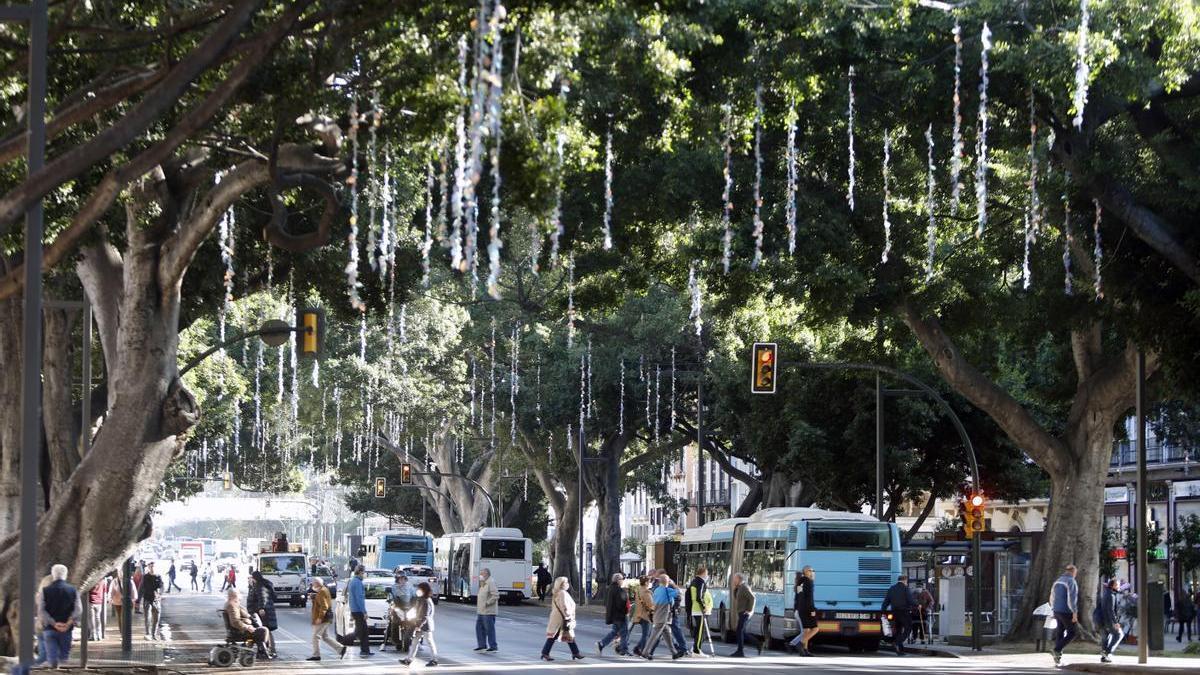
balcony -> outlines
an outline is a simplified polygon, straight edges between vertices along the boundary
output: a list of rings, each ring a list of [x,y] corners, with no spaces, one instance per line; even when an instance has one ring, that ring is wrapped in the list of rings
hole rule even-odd
[[[703,494],[703,502],[706,508],[720,506],[728,506],[730,498],[729,491],[722,489],[717,489],[713,490],[706,490]],[[688,494],[689,505],[696,506],[701,503],[701,493],[697,491],[693,491]]]
[[[1200,450],[1162,442],[1152,438],[1147,444],[1146,450],[1147,464],[1179,463],[1194,462],[1200,463]],[[1119,467],[1136,466],[1137,460],[1137,450],[1135,441],[1122,440],[1114,443],[1114,448],[1110,463],[1110,467]]]

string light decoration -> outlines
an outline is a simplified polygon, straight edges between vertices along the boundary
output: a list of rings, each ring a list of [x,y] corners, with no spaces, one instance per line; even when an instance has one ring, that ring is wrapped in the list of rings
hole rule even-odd
[[[762,198],[762,171],[761,138],[763,120],[762,89],[761,82],[755,88],[755,128],[754,143],[755,165],[753,225],[752,233],[755,243],[755,249],[751,263],[751,269],[756,270],[762,260],[762,249],[764,230],[764,224],[761,218]]]
[[[851,211],[855,210],[855,197],[856,179],[855,172],[856,158],[854,140],[855,104],[854,83],[855,68],[851,65],[848,70],[848,98],[847,119],[848,141],[848,178],[847,201]]]
[[[952,146],[950,168],[951,198],[951,213],[956,215],[959,210],[962,185],[961,174],[964,155],[964,143],[962,133],[961,92],[962,45],[961,27],[956,17],[952,33],[955,51],[954,62]]]
[[[1080,0],[1080,24],[1077,37],[1075,81],[1073,96],[1073,106],[1075,114],[1073,118],[1073,126],[1078,130],[1082,129],[1087,101],[1090,70],[1087,59],[1088,53],[1089,27],[1090,17],[1089,0]]]
[[[990,28],[985,21],[981,33],[981,56],[979,92],[980,96],[978,124],[977,161],[975,172],[975,188],[977,203],[977,225],[976,236],[981,237],[987,223],[987,198],[988,194],[987,177],[988,149],[987,141],[988,127],[987,107],[988,99],[989,71],[988,53],[992,45]]]

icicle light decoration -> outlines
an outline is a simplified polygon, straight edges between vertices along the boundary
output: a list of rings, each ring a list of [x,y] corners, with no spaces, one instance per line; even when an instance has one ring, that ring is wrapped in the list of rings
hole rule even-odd
[[[848,72],[848,98],[847,119],[848,141],[848,182],[847,199],[850,211],[854,211],[855,206],[854,194],[856,185],[855,168],[856,158],[854,144],[854,125],[855,99],[853,83],[854,75],[854,67],[850,66]]]
[[[951,197],[951,214],[957,214],[959,209],[962,184],[961,173],[963,163],[964,145],[962,134],[961,90],[962,46],[961,25],[956,17],[953,32],[953,39],[955,48],[954,65],[953,112],[952,147],[950,169]]]
[[[785,220],[788,237],[788,255],[794,255],[796,240],[796,219],[797,215],[796,200],[797,185],[796,126],[797,117],[794,103],[788,114],[787,143],[785,157],[786,171]]]
[[[1093,198],[1094,212],[1093,232],[1094,236],[1094,248],[1093,252],[1094,260],[1094,285],[1095,299],[1098,301],[1104,298],[1102,283],[1103,250],[1101,236],[1101,223],[1102,211],[1100,203],[1097,199]]]
[[[669,407],[670,421],[669,430],[674,430],[676,422],[676,410],[675,406],[676,392],[676,348],[672,345],[671,352],[671,375]]]
[[[219,312],[219,338],[222,343],[226,338],[226,321],[233,302],[233,288],[235,272],[234,267],[234,233],[236,222],[232,206],[223,213],[219,225],[219,243],[220,257],[225,267],[223,282],[225,291],[222,305]]]
[[[590,335],[588,339],[586,356],[587,358],[587,416],[590,420],[594,418],[593,377],[593,363],[592,340]]]
[[[491,90],[490,73],[485,71],[493,56],[493,40],[495,15],[503,16],[503,7],[497,3],[494,14],[488,0],[481,0],[476,28],[475,59],[473,74],[473,90],[468,125],[468,141],[467,170],[463,193],[465,220],[464,226],[466,243],[464,251],[465,261],[470,267],[473,290],[476,279],[478,231],[478,197],[476,192],[482,173],[482,157],[485,143],[483,136],[489,132],[490,122],[489,108]]]
[[[491,44],[490,83],[487,112],[491,148],[489,160],[491,167],[492,189],[488,251],[489,271],[487,282],[487,293],[494,299],[500,299],[499,279],[501,267],[500,258],[500,251],[503,245],[500,233],[501,225],[500,195],[501,185],[500,160],[503,110],[502,101],[502,64],[503,50],[501,34],[501,24],[505,14],[505,8],[500,0],[496,0],[495,6],[491,19],[490,40]]]
[[[359,356],[365,363],[367,342],[367,320],[365,312],[360,313],[359,340],[360,351]]]
[[[421,248],[422,287],[428,288],[430,283],[430,255],[433,239],[432,205],[434,180],[433,162],[426,162],[425,223],[424,237]]]
[[[660,436],[660,415],[661,393],[661,366],[655,363],[654,388],[654,407],[653,430],[653,441],[657,446]]]
[[[348,292],[351,306],[361,312],[366,312],[366,306],[359,295],[360,283],[358,279],[359,253],[358,248],[358,209],[359,203],[358,176],[358,146],[359,113],[356,99],[352,100],[349,112],[350,122],[349,135],[351,150],[351,163],[350,174],[347,180],[351,194],[351,214],[349,218],[350,229],[347,239],[349,254],[349,261],[344,270],[347,276]]]
[[[473,428],[476,422],[476,404],[477,382],[477,361],[473,355],[470,360],[471,364],[470,402],[470,424]]]
[[[1064,271],[1065,294],[1071,297],[1074,293],[1072,275],[1072,257],[1073,234],[1071,224],[1071,218],[1070,203],[1066,194],[1062,194],[1062,199],[1064,212],[1063,231],[1063,252],[1062,256]]]
[[[612,246],[611,227],[613,204],[612,182],[613,178],[612,161],[612,123],[610,114],[608,129],[606,135],[604,173],[605,183],[604,187],[605,207],[603,218],[603,239],[602,246],[604,250],[611,250]]]
[[[554,204],[551,214],[551,248],[549,254],[550,265],[556,265],[558,257],[561,237],[564,229],[561,220],[561,211],[565,169],[564,158],[564,151],[566,139],[566,129],[564,125],[556,131],[555,153],[556,185],[555,189]],[[565,110],[566,107],[566,99],[569,88],[566,78],[561,78],[560,83],[559,98]]]
[[[1031,249],[1041,225],[1041,208],[1038,190],[1037,122],[1034,93],[1031,87],[1029,92],[1030,140],[1028,159],[1029,163],[1028,194],[1027,207],[1024,216],[1025,233],[1022,271],[1023,289],[1028,290],[1031,284]]]
[[[651,409],[651,382],[648,376],[648,368],[642,369],[642,378],[645,384],[646,393],[645,404],[645,417],[647,428],[652,424]]]
[[[257,340],[258,346],[256,356],[254,378],[254,426],[252,436],[252,445],[258,449],[262,449],[264,435],[262,413],[261,386],[261,378],[264,365],[264,344],[261,340]]]
[[[539,428],[542,424],[541,411],[542,413],[541,400],[541,355],[539,352],[537,359],[535,389],[535,421]]]
[[[518,391],[518,372],[519,326],[514,326],[510,343],[510,442],[516,444],[516,398]]]
[[[450,195],[450,207],[451,211],[450,232],[451,266],[457,270],[461,270],[463,252],[462,245],[463,197],[466,181],[466,116],[465,105],[460,101],[459,114],[455,119],[454,179]],[[466,35],[461,35],[458,44],[458,57],[459,73],[457,82],[460,99],[465,101],[467,97],[466,67],[468,46]]]
[[[982,236],[987,223],[987,198],[988,194],[987,179],[988,148],[987,143],[988,124],[987,111],[987,91],[989,82],[988,73],[988,53],[992,45],[990,29],[985,21],[981,33],[981,57],[979,93],[980,97],[979,108],[977,150],[977,161],[975,171],[975,190],[977,202],[977,236]]]
[[[619,371],[619,402],[618,409],[619,413],[618,417],[619,435],[624,435],[625,409],[625,366],[623,357],[620,362]]]
[[[369,210],[367,226],[368,237],[367,248],[368,261],[371,269],[380,272],[377,247],[379,239],[375,218],[376,211],[379,205],[380,199],[377,153],[377,129],[381,120],[378,92],[373,92],[371,102],[371,111],[369,115],[367,156],[368,160],[368,182],[366,188]]]
[[[490,401],[489,444],[489,448],[494,448],[496,436],[495,431],[496,412],[495,403],[496,381],[496,363],[495,359],[496,339],[496,322],[495,317],[492,317],[491,324],[491,338],[489,344],[489,379],[490,385],[489,389]]]
[[[932,281],[934,272],[934,264],[937,230],[935,212],[935,187],[936,187],[933,158],[934,152],[934,142],[932,134],[932,124],[929,124],[925,132],[925,138],[927,142],[927,173],[926,208],[928,217],[927,236],[926,282]]]
[[[530,271],[535,276],[539,275],[540,270],[539,261],[542,243],[542,234],[540,225],[537,219],[535,218],[530,221]]]
[[[691,300],[691,307],[689,318],[693,320],[695,328],[695,332],[698,337],[702,334],[702,320],[701,316],[702,304],[701,290],[698,278],[696,272],[696,264],[694,260],[689,269],[689,279],[688,283]]]
[[[1082,129],[1084,118],[1084,113],[1088,97],[1088,87],[1090,71],[1087,59],[1090,14],[1089,7],[1089,0],[1080,0],[1080,23],[1077,37],[1076,54],[1075,86],[1073,94],[1073,105],[1075,114],[1073,120],[1074,127],[1078,130]]]
[[[884,246],[881,258],[881,263],[887,263],[892,246],[891,239],[891,225],[889,215],[890,189],[890,166],[891,144],[891,130],[885,130],[883,137],[883,162],[882,166],[883,182],[883,207],[882,211],[884,235]]]
[[[379,265],[381,278],[390,274],[391,270],[390,265],[394,258],[391,216],[392,188],[390,179],[391,167],[391,157],[389,151],[385,151],[380,198],[381,204]],[[431,195],[428,199],[432,199]]]
[[[731,217],[733,208],[732,197],[733,180],[732,175],[732,117],[731,106],[727,104],[723,107],[725,112],[724,121],[726,132],[723,146],[724,154],[724,167],[723,171],[724,185],[722,196],[723,210],[722,214],[723,236],[723,270],[727,275],[730,267],[732,242]]]
[[[336,468],[341,466],[341,461],[343,438],[341,423],[341,395],[339,387],[335,386],[333,393],[335,408],[335,423],[334,430],[336,434],[335,447],[336,456],[335,464]]]
[[[568,349],[573,347],[575,332],[575,311],[573,298],[574,288],[574,267],[573,254],[568,259],[567,265],[568,271],[568,298],[567,321],[567,345]]]
[[[762,171],[761,138],[763,120],[762,87],[760,82],[755,88],[755,122],[754,145],[755,164],[753,225],[752,232],[755,243],[755,249],[751,264],[751,269],[756,270],[762,260],[762,249],[764,226],[761,216],[762,201]]]
[[[587,371],[586,354],[580,353],[579,402],[579,424],[581,429],[583,428],[587,417]]]

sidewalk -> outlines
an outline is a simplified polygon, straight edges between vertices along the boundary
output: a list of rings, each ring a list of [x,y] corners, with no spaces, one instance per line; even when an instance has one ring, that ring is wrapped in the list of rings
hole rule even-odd
[[[1113,657],[1113,664],[1099,664],[1098,646],[1089,642],[1070,644],[1064,653],[1062,669],[1077,672],[1100,673],[1175,673],[1200,670],[1200,656],[1185,655],[1179,650],[1167,650],[1168,656],[1161,652],[1152,653],[1146,665],[1138,664],[1136,646],[1121,646]],[[1049,651],[1036,652],[1033,642],[1025,643],[1005,643],[984,647],[982,651],[976,652],[967,647],[942,644],[922,645],[915,647],[909,647],[909,651],[940,655],[969,661],[990,662],[1008,662],[1030,666],[1051,665],[1052,659]]]

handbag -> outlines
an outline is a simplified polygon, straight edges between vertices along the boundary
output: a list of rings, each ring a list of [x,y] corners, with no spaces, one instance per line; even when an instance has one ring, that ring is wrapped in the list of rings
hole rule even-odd
[[[322,617],[322,623],[331,623],[334,618],[333,614],[332,609],[326,609]]]

